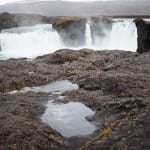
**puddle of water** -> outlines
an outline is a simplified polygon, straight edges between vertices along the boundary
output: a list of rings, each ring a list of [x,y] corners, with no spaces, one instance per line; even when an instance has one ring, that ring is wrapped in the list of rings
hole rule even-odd
[[[95,112],[90,109],[83,104],[78,102],[71,102],[63,104],[64,103],[53,103],[52,99],[51,101],[48,102],[46,111],[45,112],[42,116],[41,119],[43,122],[51,126],[51,127],[59,132],[65,137],[79,136],[83,136],[91,134],[97,129],[96,126],[87,121],[86,118],[87,116],[91,116],[95,114]],[[60,80],[62,81],[57,81],[49,84],[35,87],[26,87],[20,90],[21,91],[14,90],[16,91],[9,92],[9,94],[13,94],[19,92],[23,93],[31,91],[35,92],[39,92],[52,93],[51,97],[52,96],[57,96],[58,100],[62,101],[65,97],[61,95],[62,92],[76,90],[79,88],[77,84],[74,84],[67,80]]]
[[[96,126],[93,125],[85,119],[88,116],[94,115],[95,112],[90,109],[83,104],[78,102],[70,102],[66,104],[57,104],[52,102],[54,101],[49,101],[47,105],[47,108],[45,112],[41,118],[43,122],[49,125],[54,129],[61,133],[64,137],[81,136],[83,136],[91,134],[96,130]]]
[[[56,81],[49,84],[44,85],[40,86],[32,87],[25,87],[23,88],[19,91],[15,90],[8,93],[11,94],[13,94],[18,92],[25,93],[30,91],[35,92],[43,92],[47,93],[52,92],[52,94],[60,94],[66,91],[78,90],[77,89],[79,88],[77,84],[74,84],[67,80],[62,80],[60,81]]]

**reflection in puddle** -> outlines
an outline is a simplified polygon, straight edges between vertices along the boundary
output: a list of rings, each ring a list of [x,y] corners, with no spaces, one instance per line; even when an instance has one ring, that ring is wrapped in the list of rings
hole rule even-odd
[[[82,103],[74,102],[70,102],[66,104],[58,104],[54,103],[51,101],[49,101],[47,105],[47,108],[41,119],[42,119],[43,122],[46,123],[59,132],[65,137],[77,136],[81,136],[88,135],[92,133],[96,130],[96,127],[87,121],[85,118],[90,115],[94,115],[94,112],[83,104]]]
[[[41,118],[44,123],[46,123],[54,129],[61,133],[64,137],[81,136],[83,136],[91,134],[96,130],[96,126],[93,125],[89,122],[86,119],[87,116],[91,116],[94,115],[95,112],[94,112],[83,104],[78,102],[71,102],[64,104],[61,103],[57,104],[52,102],[54,101],[49,101],[47,105],[47,108],[45,112]],[[9,92],[9,94],[13,94],[18,92],[25,93],[30,91],[35,92],[42,92],[49,93],[50,91],[52,97],[53,97],[55,101],[56,96],[58,100],[62,101],[65,97],[61,95],[63,92],[68,91],[76,90],[79,88],[77,84],[74,84],[67,80],[60,80],[62,81],[57,81],[49,84],[35,87],[25,87],[19,91],[16,90],[16,91]]]
[[[44,85],[35,87],[25,87],[20,90],[21,91],[15,91],[17,90],[10,92],[9,93],[9,94],[13,94],[19,92],[23,93],[31,91],[34,92],[43,92],[47,93],[52,92],[54,94],[61,94],[62,92],[75,90],[79,88],[77,84],[74,84],[67,80],[62,80],[60,81],[56,81],[49,84]]]

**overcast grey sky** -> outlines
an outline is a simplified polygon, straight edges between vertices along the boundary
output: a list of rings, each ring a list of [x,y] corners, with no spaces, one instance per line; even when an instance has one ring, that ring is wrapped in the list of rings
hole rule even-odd
[[[77,0],[0,0],[0,12],[21,13],[26,13],[39,14],[49,16],[97,16],[95,15],[112,16],[150,16],[150,5],[149,0],[96,0],[94,3],[94,0],[81,0],[83,1]]]
[[[24,3],[28,2],[39,1],[57,1],[55,0],[0,0],[0,5],[2,5],[11,3],[22,2],[26,2]],[[82,2],[80,1],[84,2],[88,2],[101,1],[117,1],[115,0],[56,0],[59,1],[63,1],[76,2]],[[128,0],[131,1],[137,1],[135,0]],[[122,1],[124,0],[119,0]]]

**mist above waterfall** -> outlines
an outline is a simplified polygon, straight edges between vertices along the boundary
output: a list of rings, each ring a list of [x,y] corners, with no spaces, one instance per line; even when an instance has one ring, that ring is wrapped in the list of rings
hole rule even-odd
[[[108,28],[108,27],[104,25],[100,25],[100,27],[101,31],[96,31],[96,33],[100,32],[100,34],[96,34],[92,31],[90,19],[86,24],[85,35],[85,41],[81,41],[81,39],[75,39],[70,41],[75,43],[69,43],[67,40],[69,39],[65,39],[56,31],[58,30],[53,29],[51,24],[35,25],[36,26],[26,27],[21,27],[4,30],[0,33],[0,40],[1,50],[0,55],[6,58],[8,58],[15,57],[13,58],[24,57],[33,58],[37,56],[49,53],[51,53],[59,49],[68,48],[76,50],[84,48],[88,48],[92,49],[101,50],[106,49],[111,50],[118,49],[116,50],[121,50],[136,51],[137,47],[137,33],[135,25],[132,19],[123,19],[125,20],[119,19],[121,20],[114,20],[111,28]],[[80,42],[79,42],[75,40],[80,40]]]

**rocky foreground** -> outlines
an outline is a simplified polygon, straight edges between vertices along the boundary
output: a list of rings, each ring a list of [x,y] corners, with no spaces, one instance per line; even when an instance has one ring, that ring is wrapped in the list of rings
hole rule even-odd
[[[116,149],[120,150],[124,149],[133,150],[148,150],[150,147],[150,95],[150,54],[149,52],[141,54],[124,51],[95,51],[87,49],[83,49],[78,51],[66,50],[60,50],[52,54],[41,56],[29,62],[26,58],[15,59],[11,59],[4,61],[0,61],[0,142],[0,149],[5,150],[13,150],[32,149],[39,150],[54,149],[61,150],[65,149],[100,150]],[[66,102],[71,101],[78,101],[85,104],[96,112],[95,116],[87,119],[91,121],[93,120],[100,121],[97,131],[87,137],[79,137],[65,138],[47,125],[41,122],[40,117],[46,109],[44,104],[48,101],[48,93],[33,93],[35,92],[9,94],[8,92],[14,90],[18,90],[26,86],[34,86],[46,84],[56,80],[60,80],[63,79],[67,79],[78,84],[80,88],[75,91],[63,93]]]

